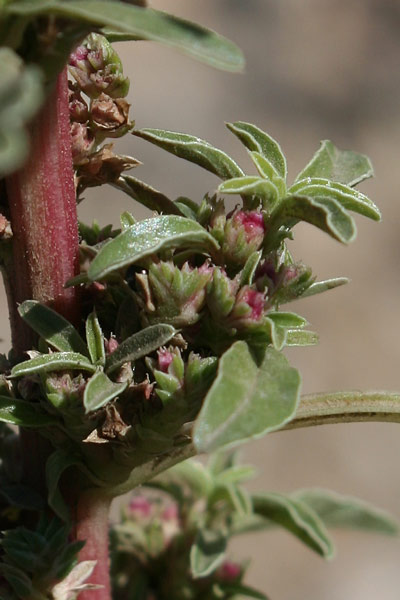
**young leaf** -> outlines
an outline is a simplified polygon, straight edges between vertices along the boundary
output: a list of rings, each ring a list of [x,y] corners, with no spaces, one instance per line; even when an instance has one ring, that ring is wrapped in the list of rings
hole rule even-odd
[[[125,390],[129,382],[116,383],[112,382],[103,371],[98,371],[89,379],[85,388],[83,402],[86,413],[92,412],[102,407]]]
[[[277,311],[272,311],[268,313],[268,318],[273,320],[276,325],[282,327],[293,329],[300,328],[304,327],[308,322],[302,317],[294,313],[289,312]]]
[[[57,449],[48,457],[46,464],[46,480],[48,492],[48,504],[53,510],[55,514],[59,516],[62,520],[68,522],[70,518],[69,509],[65,502],[58,486],[60,478],[64,471],[70,467],[80,465],[80,460],[73,452],[62,449]]]
[[[321,142],[321,146],[307,165],[296,177],[295,183],[308,177],[312,178],[319,177],[352,186],[374,175],[371,162],[367,156],[350,151],[346,151],[339,150],[330,140],[325,140]]]
[[[289,193],[292,194],[294,193],[314,197],[323,197],[332,198],[336,200],[346,209],[357,213],[376,221],[381,221],[381,213],[377,206],[366,196],[360,192],[348,186],[339,183],[331,182],[325,179],[320,178],[310,179],[303,180],[290,188]]]
[[[227,126],[249,150],[257,152],[265,158],[276,172],[276,174],[284,180],[286,180],[287,172],[286,159],[278,143],[270,136],[256,126],[242,121],[238,121],[233,123],[226,123]]]
[[[120,216],[121,229],[123,230],[127,229],[131,226],[136,224],[137,221],[129,211],[124,211]]]
[[[150,210],[165,214],[173,214],[183,216],[185,216],[177,205],[165,195],[141,181],[131,176],[124,175],[110,185],[123,191],[138,202]]]
[[[149,354],[165,344],[176,334],[176,330],[172,326],[165,324],[158,324],[147,327],[123,341],[114,352],[107,357],[105,369],[107,373],[111,373],[122,366],[125,362],[133,362],[140,358]]]
[[[174,466],[169,472],[173,477],[176,476],[178,480],[183,480],[188,487],[193,491],[197,498],[207,498],[213,489],[214,483],[209,471],[199,460],[189,459]]]
[[[194,578],[201,578],[209,575],[224,561],[227,545],[227,539],[225,534],[221,530],[200,529],[197,534],[191,549],[190,554],[191,571]]]
[[[254,275],[258,265],[261,258],[261,251],[255,251],[249,256],[241,273],[240,274],[240,287],[247,285],[252,285]]]
[[[218,243],[203,227],[191,220],[178,216],[160,216],[141,221],[129,228],[103,246],[91,264],[88,273],[89,278],[93,281],[101,279],[112,272],[135,263],[152,254],[168,249],[190,245],[192,249],[196,248],[212,251],[218,249]]]
[[[230,179],[219,185],[218,192],[222,194],[236,194],[244,196],[259,196],[264,200],[267,208],[274,205],[277,201],[279,197],[279,193],[274,183],[261,177],[253,176],[244,176]]]
[[[216,33],[198,25],[157,10],[139,8],[122,2],[111,2],[107,0],[70,0],[64,3],[57,0],[16,0],[6,6],[4,10],[6,14],[29,18],[45,15],[53,15],[59,18],[87,23],[89,31],[93,30],[93,25],[104,26],[117,30],[107,34],[111,41],[130,39],[138,39],[156,41],[173,47],[193,57],[214,67],[230,71],[242,71],[244,64],[243,54],[236,45]]]
[[[286,184],[284,179],[278,175],[274,167],[268,160],[265,156],[256,151],[249,151],[249,154],[259,173],[261,177],[262,177],[273,182],[277,189],[280,197],[284,197],[286,194]]]
[[[263,517],[288,530],[314,551],[327,558],[332,558],[334,554],[334,548],[324,525],[316,513],[303,502],[278,493],[267,493],[252,496],[254,513]]]
[[[216,484],[221,485],[230,484],[232,483],[237,484],[254,478],[257,473],[257,469],[253,466],[247,465],[234,465],[218,474],[215,476],[215,480]]]
[[[86,357],[79,353],[67,352],[56,352],[51,354],[41,355],[27,361],[18,364],[11,370],[11,377],[17,377],[34,373],[41,372],[42,373],[66,369],[88,371],[94,372],[97,368]]]
[[[43,427],[57,424],[58,420],[53,416],[37,409],[34,403],[16,399],[6,396],[0,396],[0,421],[23,427]]]
[[[270,227],[276,229],[283,225],[291,227],[299,221],[305,221],[316,226],[330,235],[335,239],[343,243],[348,243],[354,240],[356,233],[356,227],[353,220],[337,201],[329,198],[319,197],[313,198],[300,195],[290,195],[285,198],[276,208],[271,218]]]
[[[86,339],[92,364],[104,366],[105,362],[105,356],[104,337],[95,311],[94,311],[88,315],[86,322]]]
[[[285,346],[308,346],[317,344],[319,340],[318,334],[312,331],[307,330],[289,329],[286,332]]]
[[[399,524],[394,520],[392,516],[382,510],[376,508],[366,502],[353,497],[345,496],[327,490],[319,489],[307,489],[295,492],[292,497],[299,500],[315,511],[327,527],[337,527],[341,528],[362,530],[385,534],[394,535],[399,532]]]
[[[267,348],[261,365],[257,366],[245,341],[236,341],[220,360],[217,376],[208,393],[194,427],[193,440],[198,452],[211,451],[223,446],[239,444],[246,440],[260,437],[266,433],[275,430],[288,421],[295,412],[299,396],[300,384],[299,372],[290,367],[285,357],[272,348]]]
[[[61,352],[77,352],[88,357],[88,350],[85,343],[73,325],[57,313],[48,307],[34,300],[25,300],[18,308],[19,313],[26,323],[52,347]]]
[[[156,129],[144,129],[131,132],[132,133],[164,149],[178,157],[183,158],[200,166],[213,173],[223,179],[227,179],[244,176],[243,172],[233,159],[229,157],[226,153],[212,146],[207,142],[197,137],[186,134]]]
[[[348,283],[349,279],[345,277],[341,277],[337,278],[334,278],[322,281],[315,282],[311,284],[301,296],[303,298],[318,294],[343,285]]]

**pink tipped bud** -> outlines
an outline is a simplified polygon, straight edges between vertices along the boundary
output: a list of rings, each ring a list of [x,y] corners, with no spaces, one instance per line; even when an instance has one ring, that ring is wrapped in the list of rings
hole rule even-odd
[[[233,217],[234,221],[239,223],[243,226],[245,231],[247,235],[247,241],[251,242],[255,237],[264,236],[265,230],[265,226],[263,216],[260,212],[256,211],[248,212],[240,211]]]
[[[82,65],[87,59],[89,52],[88,48],[83,45],[79,45],[76,49],[70,56],[69,61],[69,65],[73,66],[74,67],[81,67]]]
[[[151,516],[152,510],[152,506],[148,499],[143,496],[136,496],[130,501],[129,506],[129,510],[132,516],[139,518],[147,518]]]
[[[250,319],[254,321],[258,321],[263,314],[265,300],[264,299],[264,295],[260,292],[247,287],[247,289],[243,288],[243,289],[238,295],[238,301],[247,304],[251,309],[251,313],[249,316]]]
[[[174,357],[172,353],[165,348],[162,348],[157,351],[158,357],[158,370],[163,371],[161,372],[167,373],[169,367],[172,362]]]
[[[219,579],[227,582],[231,582],[237,580],[241,576],[242,572],[242,567],[238,564],[231,561],[225,561],[217,571],[217,575]]]
[[[109,355],[111,354],[118,348],[119,344],[117,340],[115,338],[111,337],[110,338],[109,340],[105,340],[105,349],[107,354]]]
[[[265,227],[262,213],[255,211],[246,212],[244,211],[236,211],[227,221],[224,230],[224,239],[222,245],[225,260],[228,266],[238,268],[243,266],[250,255],[255,251],[259,249],[263,242],[265,231]]]
[[[248,286],[244,286],[239,291],[236,297],[235,304],[227,320],[230,326],[242,330],[262,323],[264,317],[265,297],[264,293],[256,290]]]
[[[176,522],[178,520],[179,516],[178,508],[176,504],[170,504],[170,505],[166,507],[161,516],[163,521],[166,522],[172,521]]]

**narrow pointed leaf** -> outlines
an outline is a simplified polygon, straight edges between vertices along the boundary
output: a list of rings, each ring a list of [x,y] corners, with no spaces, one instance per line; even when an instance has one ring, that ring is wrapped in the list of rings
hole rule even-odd
[[[333,181],[353,186],[366,179],[373,176],[373,168],[371,162],[367,156],[350,151],[346,151],[339,150],[330,140],[325,140],[321,142],[321,146],[307,165],[296,177],[295,183],[308,177],[312,178],[317,177],[325,178]]]
[[[126,389],[128,382],[118,383],[112,382],[102,370],[96,373],[89,379],[85,388],[83,401],[86,413],[88,413],[99,409],[105,405],[111,400],[119,395]]]
[[[155,41],[171,46],[193,57],[214,67],[230,71],[239,71],[243,69],[244,63],[243,55],[237,46],[225,38],[212,31],[198,25],[157,10],[140,8],[120,2],[112,2],[105,0],[70,0],[64,3],[57,0],[16,0],[5,7],[5,13],[29,18],[45,15],[50,15],[75,21],[80,21],[88,24],[89,31],[96,25],[116,30],[114,36],[110,31],[109,39],[116,41],[120,39],[139,39]]]
[[[122,366],[125,362],[133,362],[151,353],[168,342],[176,334],[176,330],[172,326],[165,324],[157,324],[146,328],[128,338],[118,346],[116,350],[107,357],[105,369],[107,373],[111,373]]]
[[[296,328],[300,328],[304,327],[307,323],[306,319],[294,313],[288,312],[278,311],[272,312],[272,311],[268,313],[268,318],[273,320],[276,325],[283,327],[292,329]]]
[[[242,121],[226,124],[230,131],[235,134],[244,145],[251,151],[259,152],[262,156],[266,158],[275,171],[277,175],[285,180],[287,173],[286,159],[278,143],[273,138],[256,126]]]
[[[346,284],[349,282],[349,279],[345,277],[340,277],[338,278],[334,278],[326,280],[316,282],[311,284],[307,289],[301,296],[303,298],[315,295]]]
[[[310,548],[319,554],[327,558],[332,558],[334,554],[334,547],[331,541],[323,523],[315,512],[311,508],[301,501],[278,493],[268,493],[253,496],[253,509],[255,514],[263,517],[286,529],[291,533],[297,537]]]
[[[292,329],[288,329],[286,332],[285,346],[307,346],[316,345],[319,341],[319,337],[317,333],[312,331],[306,330]]]
[[[85,343],[73,325],[56,312],[44,305],[34,300],[25,300],[18,308],[19,313],[26,323],[52,347],[61,352],[77,352],[88,357],[88,350]]]
[[[286,197],[279,205],[276,209],[270,223],[271,228],[277,229],[282,225],[291,227],[299,221],[304,221],[314,225],[327,233],[337,240],[343,243],[348,243],[354,240],[356,233],[356,227],[354,222],[350,215],[346,212],[336,200],[320,197],[313,198],[300,195],[292,195]]]
[[[320,178],[302,180],[290,189],[290,193],[295,193],[307,196],[316,197],[323,197],[332,198],[336,200],[346,209],[357,213],[376,221],[381,221],[381,214],[378,208],[367,196],[356,190],[343,184],[333,182]]]
[[[190,555],[191,572],[194,578],[201,578],[210,575],[223,561],[225,557],[227,545],[227,539],[224,532],[206,529],[198,531],[195,541],[191,548]]]
[[[249,151],[249,154],[259,173],[261,177],[271,181],[276,187],[278,191],[280,197],[286,196],[286,185],[285,181],[282,177],[278,175],[274,167],[265,156],[256,151]]]
[[[86,336],[90,357],[93,364],[98,364],[104,367],[105,361],[105,356],[104,337],[96,313],[93,311],[88,317],[86,321]]]
[[[212,491],[214,484],[212,477],[207,469],[199,460],[189,459],[174,466],[169,472],[173,478],[176,476],[178,480],[183,480],[188,487],[192,490],[196,497],[207,498]]]
[[[17,377],[39,372],[43,373],[48,372],[66,369],[88,371],[94,372],[97,368],[86,357],[78,353],[68,352],[58,352],[50,354],[42,355],[21,363],[20,363],[14,367],[11,372],[11,377]]]
[[[341,495],[337,493],[322,489],[308,489],[295,492],[292,497],[300,500],[318,514],[319,517],[327,527],[333,527],[362,530],[384,534],[393,535],[399,533],[399,524],[391,515],[363,501],[353,497]]]
[[[182,216],[186,216],[175,203],[162,193],[134,177],[125,175],[120,177],[116,182],[112,183],[112,186],[123,191],[138,202],[150,210],[165,214],[173,214]]]
[[[137,221],[130,212],[126,211],[124,211],[120,216],[120,221],[122,230],[128,229],[130,226],[135,225]]]
[[[218,192],[222,194],[235,194],[245,196],[258,196],[267,202],[267,207],[271,206],[279,199],[279,193],[274,183],[261,177],[253,176],[244,176],[242,177],[232,178],[219,185]]]
[[[17,426],[28,427],[44,427],[50,425],[55,425],[59,422],[54,416],[47,414],[38,407],[34,403],[12,398],[7,396],[0,396],[0,422],[10,423]]]
[[[213,173],[223,179],[244,176],[243,172],[233,159],[229,157],[226,153],[214,147],[207,142],[197,137],[191,135],[175,132],[156,129],[141,129],[132,133],[164,149],[178,157],[183,158],[200,166]]]
[[[298,372],[290,366],[284,356],[272,348],[266,348],[264,359],[260,366],[256,364],[245,341],[236,341],[220,360],[217,376],[207,395],[194,427],[193,440],[198,452],[215,450],[219,447],[238,444],[248,439],[254,439],[278,428],[289,420],[295,412],[298,401],[300,388],[300,377]]]
[[[201,226],[192,220],[178,216],[160,216],[139,222],[126,230],[103,246],[91,264],[87,275],[92,281],[101,279],[112,272],[135,263],[152,254],[168,249],[189,246],[193,249],[200,249],[214,251],[218,248],[218,242]]]
[[[65,470],[73,466],[78,466],[81,464],[79,458],[72,452],[68,452],[62,449],[58,449],[51,454],[47,460],[46,465],[46,480],[48,492],[48,503],[55,513],[57,515],[64,521],[69,521],[70,517],[69,509],[64,500],[59,488],[59,481],[61,476]]]
[[[254,275],[258,265],[261,258],[261,251],[256,251],[251,254],[247,260],[243,269],[240,275],[240,287],[247,285],[252,285]]]

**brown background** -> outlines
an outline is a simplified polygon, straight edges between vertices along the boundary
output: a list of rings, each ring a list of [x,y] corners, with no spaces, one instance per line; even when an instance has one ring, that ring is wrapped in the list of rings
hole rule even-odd
[[[359,239],[347,249],[309,226],[298,225],[292,249],[297,259],[306,261],[320,279],[344,274],[352,279],[351,285],[299,303],[294,309],[306,316],[321,338],[319,347],[290,351],[290,360],[302,371],[304,392],[344,389],[400,390],[399,361],[400,356],[399,203],[399,49],[400,3],[394,0],[205,0],[154,0],[151,5],[203,23],[236,41],[248,58],[245,75],[222,74],[163,47],[139,42],[120,49],[132,82],[130,98],[138,127],[157,127],[196,134],[223,148],[248,168],[247,158],[240,144],[224,127],[224,121],[246,120],[257,124],[279,140],[288,159],[291,180],[319,146],[319,139],[332,139],[338,146],[368,153],[374,164],[377,178],[361,186],[383,209],[382,225],[357,218]],[[393,512],[400,520],[399,426],[387,424],[355,424],[274,434],[243,449],[244,458],[257,464],[260,474],[252,488],[287,491],[301,487],[322,486],[361,497]],[[282,531],[249,536],[235,545],[234,557],[254,556],[249,579],[276,600],[398,600],[400,591],[400,540],[358,533],[335,534],[339,554],[333,563],[325,562]],[[123,149],[144,162],[135,174],[174,198],[183,194],[200,201],[204,193],[215,189],[218,179],[202,170],[134,138],[123,141]],[[90,193],[80,209],[82,219],[117,222],[121,210],[132,210],[136,216],[143,215],[135,204],[110,188]],[[9,347],[6,310],[3,314],[3,351]]]

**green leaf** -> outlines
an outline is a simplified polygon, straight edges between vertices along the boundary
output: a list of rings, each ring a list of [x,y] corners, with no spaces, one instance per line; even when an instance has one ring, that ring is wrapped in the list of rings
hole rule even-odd
[[[233,584],[227,584],[223,583],[222,585],[225,593],[229,594],[229,598],[233,597],[238,600],[243,598],[247,598],[259,600],[269,600],[267,596],[263,593],[248,586],[241,583]]]
[[[268,318],[273,320],[276,326],[278,326],[292,329],[304,327],[307,323],[306,319],[294,313],[289,312],[277,311],[272,311],[268,313]]]
[[[356,233],[356,227],[353,220],[337,201],[329,198],[319,197],[313,198],[300,195],[291,195],[283,199],[274,212],[270,222],[270,227],[276,229],[283,225],[290,227],[300,221],[305,221],[316,226],[330,235],[335,239],[343,243],[348,243],[354,240]]]
[[[308,178],[297,183],[289,189],[290,195],[294,193],[314,197],[323,197],[332,198],[336,200],[346,209],[357,213],[376,221],[381,221],[381,214],[378,208],[367,196],[356,190],[346,185],[329,181],[328,179],[318,178]]]
[[[39,407],[34,403],[16,399],[6,396],[0,396],[0,421],[23,427],[43,427],[57,424],[58,422],[55,417],[41,411]]]
[[[33,587],[31,579],[21,570],[11,565],[1,562],[0,565],[0,572],[11,586],[13,590],[16,594],[18,599],[23,598],[27,598],[32,597]]]
[[[278,176],[285,180],[287,173],[286,159],[278,143],[270,136],[256,126],[242,121],[226,124],[230,131],[235,134],[242,143],[251,151],[257,152],[267,160]]]
[[[176,476],[178,480],[183,481],[194,493],[197,498],[207,498],[212,491],[214,486],[213,480],[209,472],[206,468],[199,460],[189,459],[176,465],[170,469],[168,473],[172,475],[173,477]]]
[[[48,504],[61,519],[68,522],[70,518],[69,509],[65,502],[58,486],[61,475],[63,474],[65,470],[73,466],[78,466],[81,464],[79,459],[73,452],[60,449],[58,449],[51,454],[47,460],[46,465],[46,480],[48,491]]]
[[[312,283],[300,297],[303,298],[315,295],[343,285],[349,283],[349,279],[345,277],[339,277]]]
[[[308,330],[288,329],[286,332],[285,346],[308,346],[317,344],[319,341],[319,337],[317,333]]]
[[[212,31],[198,25],[157,10],[145,9],[119,2],[112,2],[105,0],[70,0],[64,3],[57,0],[15,0],[5,8],[5,13],[30,18],[42,15],[54,15],[61,18],[87,23],[91,31],[94,25],[104,26],[117,31],[108,33],[107,37],[112,41],[131,39],[141,39],[159,42],[175,48],[193,57],[214,67],[230,71],[242,71],[244,64],[244,58],[237,46],[225,38]]]
[[[86,339],[92,364],[104,366],[105,362],[105,357],[104,336],[95,311],[94,311],[88,315],[86,322]]]
[[[192,250],[197,249],[214,251],[219,247],[216,241],[200,224],[186,218],[177,216],[160,216],[141,221],[126,230],[103,246],[91,264],[87,275],[92,281],[101,279],[112,272],[135,263],[152,254],[169,249],[185,246],[190,246]]]
[[[56,352],[51,354],[41,355],[27,361],[20,363],[14,367],[11,372],[11,377],[17,377],[34,373],[41,372],[43,373],[68,369],[94,372],[97,368],[86,357],[79,353],[67,352]]]
[[[254,513],[263,517],[286,529],[297,537],[310,548],[326,558],[332,558],[334,554],[334,548],[324,525],[316,513],[303,502],[278,493],[267,493],[252,496]]]
[[[197,137],[191,135],[175,132],[156,129],[145,129],[134,131],[131,133],[148,141],[181,158],[183,158],[200,166],[213,173],[223,179],[228,179],[243,176],[243,172],[233,159],[229,157],[226,153],[212,146],[207,142]]]
[[[325,140],[321,142],[321,147],[315,154],[311,160],[296,178],[295,183],[308,177],[313,178],[323,178],[352,186],[374,175],[371,162],[367,156],[350,151],[346,151],[339,150],[330,140]]]
[[[284,179],[278,175],[274,167],[268,160],[265,156],[256,151],[249,151],[249,154],[259,173],[262,177],[273,182],[276,187],[278,191],[279,197],[284,197],[286,194],[286,184]]]
[[[111,373],[122,366],[125,362],[133,362],[149,354],[165,344],[176,334],[176,330],[172,326],[165,324],[157,324],[148,327],[134,334],[119,345],[115,351],[107,357],[105,369],[107,373]]]
[[[165,195],[141,181],[131,176],[124,175],[110,185],[123,191],[138,202],[150,210],[165,214],[173,214],[182,216],[186,216],[184,214],[176,204]]]
[[[296,370],[290,367],[285,357],[272,348],[267,348],[261,365],[257,366],[245,341],[236,341],[220,360],[217,376],[206,397],[202,408],[194,426],[193,440],[198,452],[215,450],[219,447],[241,443],[248,439],[254,439],[278,428],[289,420],[295,412],[298,401],[300,388],[300,375]]]
[[[256,467],[248,465],[234,465],[215,476],[215,482],[219,485],[231,484],[232,483],[237,484],[254,478],[257,473]]]
[[[225,534],[221,530],[200,529],[197,534],[195,541],[191,548],[190,555],[191,571],[194,578],[201,578],[209,575],[224,561],[227,545],[227,539]]]
[[[251,254],[247,260],[243,269],[240,274],[240,287],[247,285],[251,285],[258,265],[261,258],[262,252],[260,251],[256,251]]]
[[[136,224],[137,221],[130,212],[126,211],[124,211],[120,216],[120,221],[122,230],[124,230],[135,224]]]
[[[295,492],[292,497],[299,500],[315,511],[326,526],[369,531],[383,534],[396,535],[399,531],[399,525],[392,516],[382,510],[376,508],[366,502],[353,497],[345,496],[339,494],[328,490],[318,489],[306,489]]]
[[[34,300],[25,300],[18,308],[19,313],[26,323],[52,347],[61,352],[77,352],[88,357],[88,350],[85,343],[73,325],[56,312],[48,307]]]
[[[230,179],[219,185],[218,192],[222,194],[236,194],[244,196],[260,196],[265,202],[265,208],[268,208],[272,206],[277,202],[279,195],[277,188],[272,182],[261,177],[253,176],[244,176]]]
[[[120,394],[126,389],[128,382],[116,383],[112,382],[103,371],[97,371],[88,381],[85,388],[83,402],[85,408],[85,412],[87,413],[95,411],[107,404],[111,400]]]

